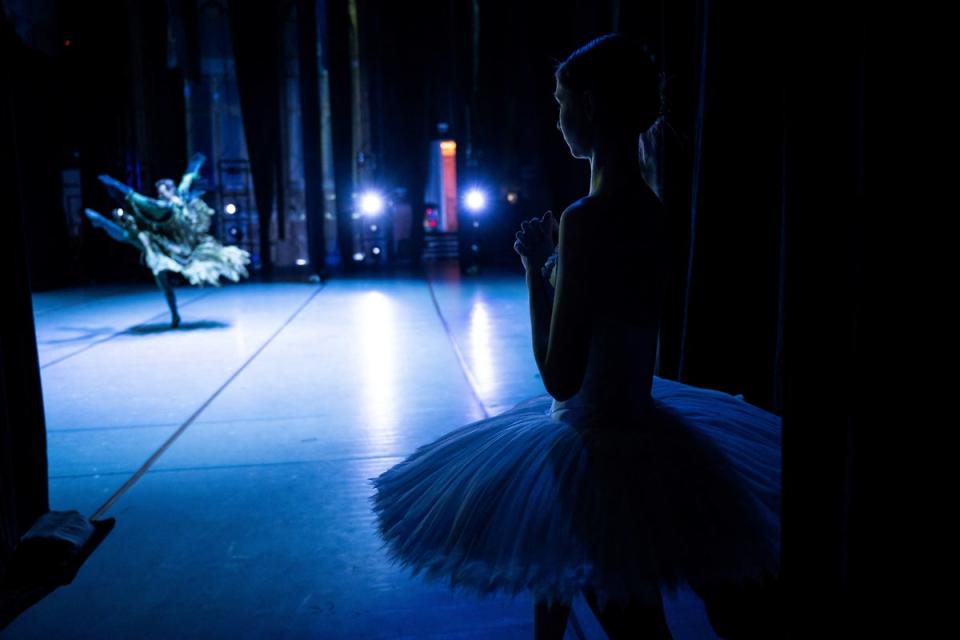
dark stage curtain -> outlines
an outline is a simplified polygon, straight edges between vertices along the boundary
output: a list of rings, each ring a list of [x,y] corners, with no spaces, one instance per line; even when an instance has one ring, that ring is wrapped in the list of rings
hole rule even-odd
[[[688,5],[686,12],[665,5],[660,50],[670,96],[669,120],[676,131],[668,130],[663,138],[663,196],[675,225],[675,278],[670,292],[661,347],[661,373],[688,383],[743,394],[750,403],[777,410],[775,389],[779,386],[777,362],[780,327],[781,218],[783,125],[782,120],[782,63],[778,55],[781,34],[776,31],[774,11],[748,10],[706,0]],[[746,31],[743,26],[751,21],[771,26]]]
[[[317,0],[297,0],[298,26],[298,46],[300,66],[300,100],[302,127],[305,195],[308,241],[311,269],[315,273],[325,273],[326,255],[325,251],[322,149],[322,140],[318,53]]]
[[[882,563],[866,542],[873,524],[863,506],[879,489],[866,482],[858,465],[880,435],[864,428],[873,398],[861,381],[870,351],[857,327],[862,323],[863,244],[866,236],[865,119],[866,19],[863,5],[829,9],[816,3],[745,6],[699,0],[682,5],[661,3],[659,53],[672,88],[671,121],[679,134],[661,145],[663,197],[675,223],[676,266],[661,337],[661,375],[746,396],[745,400],[781,414],[784,422],[782,572],[775,599],[770,592],[720,596],[711,604],[711,620],[732,637],[815,637],[809,632],[865,623],[856,605],[883,582],[865,579]]]
[[[254,186],[259,225],[259,239],[262,273],[269,276],[272,272],[271,242],[270,233],[275,200],[278,214],[277,228],[282,235],[284,227],[284,210],[280,105],[281,75],[278,4],[263,0],[230,0],[229,5],[229,17],[246,142]]]
[[[860,430],[871,403],[884,400],[859,397],[864,354],[857,327],[862,317],[863,244],[866,231],[865,131],[866,7],[858,4],[841,8],[790,2],[784,12],[783,99],[784,106],[783,203],[782,409],[784,422],[783,579],[788,594],[790,628],[798,638],[830,625],[853,624],[862,631],[864,621],[855,608],[867,590],[882,589],[884,580],[867,586],[860,567],[850,561],[853,553],[870,554],[867,543],[872,526],[885,527],[881,522],[870,523],[861,505],[878,487],[865,485],[858,462],[876,439],[878,432]],[[879,567],[887,561],[879,554],[869,562]]]
[[[3,232],[0,236],[0,297],[3,301],[3,310],[0,314],[0,578],[18,538],[48,509],[47,463],[44,414],[26,254],[24,215],[28,210],[25,204],[38,186],[36,179],[22,174],[24,146],[30,143],[36,122],[21,116],[23,88],[13,63],[22,59],[22,48],[5,16],[0,14],[0,144],[0,199],[5,205]]]
[[[355,160],[352,152],[350,52],[350,36],[351,26],[347,0],[324,0],[325,33],[321,34],[323,45],[323,54],[329,76],[329,95],[332,126],[331,136],[334,170],[338,246],[341,267],[350,270],[354,265],[352,258],[353,248],[352,196],[353,186],[352,168]]]

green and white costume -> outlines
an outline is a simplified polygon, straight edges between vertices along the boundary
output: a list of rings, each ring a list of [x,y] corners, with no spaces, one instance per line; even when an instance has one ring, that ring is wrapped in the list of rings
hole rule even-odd
[[[128,206],[125,210],[115,210],[111,221],[88,209],[87,215],[95,225],[103,228],[114,238],[134,245],[142,251],[144,262],[156,276],[165,271],[180,273],[191,285],[218,285],[221,276],[235,282],[249,274],[246,267],[250,262],[249,252],[234,246],[223,246],[209,232],[214,212],[197,193],[191,192],[190,188],[198,173],[203,157],[198,155],[191,161],[191,165],[176,190],[177,200],[154,199],[141,194],[107,176],[100,178],[115,195],[122,198]]]

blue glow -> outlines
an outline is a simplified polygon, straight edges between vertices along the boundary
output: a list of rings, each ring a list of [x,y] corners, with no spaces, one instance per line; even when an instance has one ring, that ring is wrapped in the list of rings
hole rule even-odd
[[[464,200],[465,207],[470,211],[477,212],[483,211],[487,205],[487,196],[481,189],[473,188],[466,193]]]
[[[368,191],[361,196],[360,205],[361,212],[365,215],[373,217],[378,216],[383,213],[385,206],[385,201],[381,194],[375,191]]]

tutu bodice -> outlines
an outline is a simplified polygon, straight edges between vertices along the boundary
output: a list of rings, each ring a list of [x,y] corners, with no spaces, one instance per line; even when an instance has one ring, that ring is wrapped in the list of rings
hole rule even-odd
[[[594,426],[616,428],[628,424],[634,428],[643,428],[643,421],[639,419],[648,414],[651,407],[651,391],[657,344],[657,328],[637,326],[613,318],[597,320],[591,339],[586,370],[579,390],[574,396],[564,401],[553,401],[550,412],[556,417],[567,416],[574,422],[588,422]],[[626,423],[624,418],[638,418]]]

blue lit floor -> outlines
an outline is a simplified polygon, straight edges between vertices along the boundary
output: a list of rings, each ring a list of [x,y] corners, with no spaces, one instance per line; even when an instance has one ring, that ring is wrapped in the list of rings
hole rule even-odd
[[[163,298],[153,287],[109,287],[38,294],[34,298],[48,428],[51,507],[92,514],[105,505],[118,524],[74,580],[22,615],[3,632],[3,638],[530,638],[533,606],[528,598],[478,599],[412,578],[386,561],[375,531],[367,482],[420,445],[463,423],[500,411],[542,390],[531,355],[524,284],[517,275],[460,279],[455,270],[433,273],[433,289],[418,276],[333,280],[324,287],[304,284],[247,284],[214,289],[178,289],[184,326],[169,332]],[[688,593],[666,603],[676,638],[713,638],[698,602]],[[603,638],[582,601],[577,603],[568,638]],[[150,470],[112,503],[115,493],[167,443]]]

